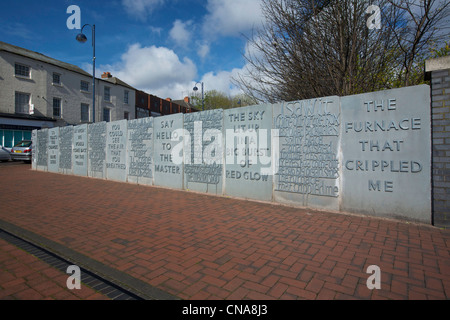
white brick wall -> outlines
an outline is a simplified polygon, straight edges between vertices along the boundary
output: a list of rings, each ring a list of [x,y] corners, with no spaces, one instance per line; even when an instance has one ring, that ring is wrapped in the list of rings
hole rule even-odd
[[[81,123],[81,103],[90,104],[90,118],[92,122],[92,78],[82,74],[57,66],[4,51],[0,51],[0,113],[15,114],[15,91],[29,93],[31,101],[35,108],[35,115],[63,120],[56,123],[59,125],[71,124],[76,125]],[[96,79],[96,121],[102,121],[102,108],[106,107],[111,109],[111,121],[123,119],[125,111],[129,112],[130,119],[135,119],[135,91],[130,88]],[[31,80],[16,76],[14,68],[16,62],[29,66],[31,70]],[[61,117],[53,117],[53,98],[61,98]],[[103,102],[103,89],[105,85],[111,87],[111,102]],[[81,92],[81,80],[89,82],[89,92]],[[53,84],[53,72],[60,74],[61,84]],[[129,104],[124,104],[124,90],[129,91]]]
[[[44,98],[47,96],[46,73],[43,63],[24,57],[1,51],[0,56],[0,112],[15,114],[15,92],[30,93],[30,103],[35,105],[35,115],[47,116],[47,103]],[[29,66],[31,70],[31,78],[28,79],[21,77],[15,75],[15,63],[18,63]]]

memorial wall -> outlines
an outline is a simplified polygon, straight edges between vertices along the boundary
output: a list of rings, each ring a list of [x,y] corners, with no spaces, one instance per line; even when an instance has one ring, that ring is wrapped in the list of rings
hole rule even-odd
[[[184,114],[184,121],[183,132],[184,140],[184,189],[207,193],[218,194],[222,194],[223,188],[223,109],[217,109],[194,113]]]
[[[273,173],[271,169],[272,121],[272,105],[259,105],[253,106],[224,110],[224,126],[226,131],[225,140],[225,194],[231,196],[261,200],[272,201],[272,191]]]
[[[183,189],[183,182],[184,178],[183,173],[183,143],[184,145],[182,132],[183,126],[183,114],[174,114],[167,116],[154,118],[154,164],[154,185],[178,189]]]
[[[127,146],[127,174],[128,182],[146,185],[153,185],[153,180],[154,163],[153,156],[153,127],[154,119],[149,117],[145,118],[128,121]]]
[[[431,142],[430,89],[425,85],[403,88],[344,97],[333,96],[307,100],[260,105],[224,110],[219,109],[187,114],[176,114],[162,117],[65,127],[33,131],[32,138],[34,143],[32,169],[184,190],[280,203],[296,206],[385,217],[392,217],[431,223]]]
[[[73,174],[72,162],[74,138],[74,129],[71,125],[66,127],[59,127],[59,168],[58,172],[65,174]]]
[[[397,216],[406,215],[413,220],[430,222],[431,218],[431,136],[430,91],[428,85],[358,95],[341,98],[342,113],[341,136],[341,148],[342,156],[341,167],[343,180],[342,184],[341,207],[343,211],[357,212],[380,216]]]
[[[275,176],[274,193],[274,199],[278,202],[300,204],[304,206],[320,207],[331,210],[339,210],[340,178],[339,166],[340,128],[340,105],[338,97],[323,98],[286,103],[274,106],[273,127],[279,131],[279,168]]]
[[[80,176],[88,176],[88,143],[87,137],[88,125],[84,124],[85,125],[81,125],[73,127],[73,135],[72,140],[73,138],[72,149],[72,174]]]

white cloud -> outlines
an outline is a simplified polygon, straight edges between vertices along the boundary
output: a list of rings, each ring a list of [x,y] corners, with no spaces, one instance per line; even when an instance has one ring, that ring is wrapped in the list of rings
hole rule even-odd
[[[205,42],[201,43],[202,42],[197,42],[197,53],[203,60],[210,52],[210,44]]]
[[[216,73],[212,72],[207,73],[203,76],[201,81],[204,83],[204,91],[216,90],[224,93],[230,96],[234,96],[238,94],[242,93],[242,91],[231,83],[231,78],[235,76],[240,72],[242,72],[242,68],[241,70],[236,68],[231,71],[221,71]]]
[[[183,47],[187,47],[190,42],[192,35],[192,33],[190,29],[192,26],[192,21],[190,21],[184,22],[180,20],[176,20],[174,23],[172,28],[169,33],[170,38],[174,41],[177,46]]]
[[[215,35],[232,36],[238,36],[240,32],[245,32],[250,30],[254,27],[258,27],[263,20],[263,17],[261,7],[261,0],[208,0],[207,7],[208,12],[203,27],[203,32],[211,38]]]
[[[164,30],[162,28],[158,27],[149,26],[148,29],[153,33],[159,35],[157,36],[161,36],[161,32]]]
[[[106,65],[98,67],[101,72],[111,72],[113,76],[117,77],[135,88],[160,97],[165,98],[170,97],[174,99],[180,99],[183,91],[190,90],[192,79],[196,78],[197,73],[197,69],[193,62],[188,58],[180,59],[172,50],[162,47],[143,47],[139,44],[132,44],[122,56],[120,61],[113,65]]]
[[[148,15],[152,13],[156,8],[164,4],[165,0],[122,0],[122,3],[126,11],[129,15],[134,16],[139,19],[145,21]]]

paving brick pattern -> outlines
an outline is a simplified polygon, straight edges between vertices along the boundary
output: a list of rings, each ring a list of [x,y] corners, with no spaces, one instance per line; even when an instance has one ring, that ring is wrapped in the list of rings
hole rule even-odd
[[[78,289],[71,290],[67,288],[66,283],[69,275],[58,270],[25,251],[18,248],[2,239],[0,239],[0,300],[109,300],[106,296],[87,286],[83,285]]]
[[[431,226],[374,218],[314,211],[257,202],[87,178],[32,171],[26,166],[0,167],[0,219],[40,235],[150,284],[182,299],[401,299],[450,299],[450,232]],[[381,268],[381,289],[369,290],[365,284],[369,276],[366,271],[371,264]],[[7,281],[1,279],[0,286]]]

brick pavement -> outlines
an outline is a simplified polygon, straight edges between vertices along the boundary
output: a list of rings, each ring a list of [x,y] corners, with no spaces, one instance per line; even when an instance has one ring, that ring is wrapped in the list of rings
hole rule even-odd
[[[84,285],[78,290],[69,290],[66,286],[66,282],[68,275],[54,268],[30,254],[5,241],[6,240],[0,239],[0,300],[108,300],[108,298],[89,287]]]
[[[259,299],[446,299],[450,298],[450,232],[430,226],[391,220],[322,212],[265,203],[249,201],[87,178],[33,171],[27,166],[0,167],[0,220],[16,225],[73,250],[182,299]],[[366,272],[368,265],[378,265],[381,270],[381,290],[369,290],[365,283],[369,276]]]

